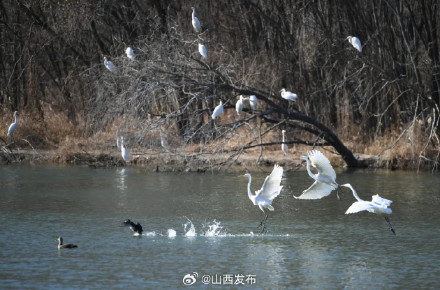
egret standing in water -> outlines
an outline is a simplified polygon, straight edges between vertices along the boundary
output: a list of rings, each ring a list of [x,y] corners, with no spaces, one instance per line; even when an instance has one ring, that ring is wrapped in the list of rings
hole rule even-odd
[[[366,211],[377,214],[383,214],[385,219],[394,235],[396,235],[395,231],[393,227],[390,222],[388,215],[392,214],[392,210],[388,207],[391,205],[392,201],[385,199],[381,197],[377,194],[372,196],[372,201],[365,201],[360,198],[357,194],[353,187],[349,184],[344,184],[340,185],[351,189],[353,195],[357,201],[352,204],[347,210],[345,214],[357,213],[361,211]]]
[[[106,59],[108,58],[104,57],[104,64],[107,69],[113,73],[117,72],[116,71],[116,66],[110,61]]]
[[[18,118],[19,112],[17,111],[15,111],[14,114],[15,121],[10,125],[8,130],[7,137],[11,137],[18,124]]]
[[[249,98],[249,101],[252,112],[254,112],[256,110],[257,106],[257,97],[255,95],[251,95]]]
[[[125,52],[128,58],[132,61],[134,61],[134,52],[132,48],[131,47],[127,47]]]
[[[285,142],[285,132],[287,131],[283,130],[282,131],[282,142],[283,142],[281,146],[281,148],[285,156],[288,152],[288,148],[287,144],[283,143]]]
[[[124,141],[123,137],[121,135],[120,139],[121,155],[124,161],[127,162],[129,161],[130,157],[128,150],[125,148]]]
[[[217,106],[215,108],[212,114],[212,119],[214,119],[220,115],[223,111],[224,109],[222,103],[222,101],[219,102],[221,103]]]
[[[199,20],[195,15],[195,9],[196,8],[192,7],[192,25],[195,31],[198,33],[201,31],[201,25]]]
[[[264,214],[264,217],[260,224],[262,228],[261,233],[265,232],[265,224],[268,216],[264,210],[265,208],[271,211],[274,211],[272,204],[273,199],[279,195],[282,188],[280,185],[283,173],[283,168],[276,164],[271,174],[268,176],[266,178],[261,189],[256,191],[254,196],[252,193],[251,188],[251,175],[249,174],[240,175],[239,177],[248,177],[248,196],[255,206],[256,204]]]
[[[315,182],[299,196],[294,196],[295,198],[300,199],[320,199],[330,194],[334,190],[340,186],[336,182],[336,174],[328,159],[318,150],[313,150],[308,152],[308,156],[302,156],[301,159],[307,162],[307,169],[309,176],[313,178]],[[310,164],[318,170],[317,174],[313,173],[310,168]]]
[[[359,38],[351,36],[349,36],[346,38],[352,46],[360,52],[362,52],[362,48],[361,41],[360,42]]]
[[[207,59],[208,55],[208,53],[206,47],[202,44],[199,43],[198,46],[199,53],[201,54],[204,59]]]

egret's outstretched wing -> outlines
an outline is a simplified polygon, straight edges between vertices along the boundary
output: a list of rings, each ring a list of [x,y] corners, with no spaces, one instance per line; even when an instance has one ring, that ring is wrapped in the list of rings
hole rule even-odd
[[[361,211],[365,211],[372,208],[372,205],[368,202],[362,201],[358,201],[356,202],[355,202],[349,207],[345,213],[346,214],[350,214],[357,213]]]
[[[282,188],[280,185],[283,173],[283,168],[276,164],[272,172],[269,176],[267,176],[263,185],[261,189],[257,191],[256,192],[256,196],[264,198],[268,200],[272,200],[277,196],[278,196]]]
[[[295,198],[300,199],[320,199],[324,197],[329,195],[335,188],[336,190],[336,186],[331,185],[317,181],[315,181],[308,189],[304,190],[302,194],[299,196],[294,196]]]
[[[313,166],[317,169],[320,175],[324,175],[329,176],[335,180],[336,180],[336,173],[331,165],[329,161],[324,154],[317,150],[313,150],[308,152],[308,155],[312,165]]]
[[[379,205],[386,207],[390,206],[392,202],[392,201],[381,197],[377,194],[372,196],[372,202]]]

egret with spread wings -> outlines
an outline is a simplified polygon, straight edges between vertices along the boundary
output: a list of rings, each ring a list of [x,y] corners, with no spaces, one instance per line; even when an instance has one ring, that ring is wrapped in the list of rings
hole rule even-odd
[[[265,232],[265,224],[268,216],[265,211],[265,208],[271,211],[274,211],[274,207],[271,205],[274,198],[278,196],[282,188],[280,185],[283,173],[283,168],[276,164],[271,174],[268,176],[266,178],[261,189],[256,191],[254,196],[252,193],[251,188],[251,175],[247,173],[238,177],[248,177],[248,193],[249,199],[263,211],[264,217],[260,224],[261,229],[262,227],[261,233]]]

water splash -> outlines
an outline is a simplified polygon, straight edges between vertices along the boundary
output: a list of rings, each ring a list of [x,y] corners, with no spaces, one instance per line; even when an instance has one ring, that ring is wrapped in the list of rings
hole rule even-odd
[[[167,234],[169,238],[172,238],[176,237],[176,231],[173,229],[168,229]]]
[[[195,237],[197,235],[196,232],[195,228],[192,222],[188,219],[188,222],[184,224],[184,228],[185,236],[188,237]],[[188,230],[186,229],[189,228]]]
[[[151,237],[155,237],[156,236],[156,232],[152,231],[153,232],[147,232],[143,234],[146,236]]]
[[[208,237],[225,236],[226,234],[223,230],[223,226],[220,225],[221,223],[215,220],[210,224],[203,225],[209,228],[205,231],[204,236]]]

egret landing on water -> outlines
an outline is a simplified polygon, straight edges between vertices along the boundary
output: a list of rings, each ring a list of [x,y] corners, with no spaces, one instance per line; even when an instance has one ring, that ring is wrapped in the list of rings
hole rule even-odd
[[[214,119],[219,116],[223,112],[224,108],[223,109],[222,101],[219,102],[221,103],[217,106],[215,108],[212,114],[212,119]]]
[[[127,47],[125,51],[126,54],[128,58],[132,61],[134,61],[134,52],[132,48],[131,47]]]
[[[113,73],[117,72],[116,71],[116,67],[110,60],[109,62],[105,56],[104,58],[104,64],[107,69]]]
[[[383,214],[385,219],[394,235],[397,235],[390,221],[388,215],[392,214],[392,210],[388,207],[391,205],[392,201],[385,199],[381,197],[377,194],[372,196],[372,201],[365,201],[360,199],[353,187],[349,184],[344,184],[340,186],[342,186],[350,188],[353,194],[357,201],[352,204],[347,210],[345,214],[357,213],[361,211],[366,211],[377,214]]]
[[[14,114],[15,121],[10,125],[8,130],[7,137],[11,137],[18,124],[18,120],[17,115],[18,117],[19,113],[18,111],[15,111]]]
[[[320,199],[330,194],[333,190],[338,188],[339,186],[336,182],[336,174],[329,161],[320,151],[316,150],[308,151],[308,156],[302,156],[301,159],[307,161],[307,169],[309,176],[313,178],[315,182],[299,196],[294,196],[295,198],[300,199]],[[310,164],[318,170],[317,174],[313,173],[310,168]]]
[[[195,31],[198,33],[201,31],[201,25],[199,20],[195,15],[195,9],[196,8],[192,7],[192,25]]]
[[[251,188],[251,175],[249,174],[240,175],[239,177],[243,177],[243,176],[248,178],[248,194],[249,198],[253,203],[254,205],[258,205],[261,210],[264,214],[264,217],[259,226],[262,228],[261,233],[265,232],[265,224],[268,217],[263,208],[265,208],[271,211],[274,211],[272,204],[273,199],[279,195],[282,188],[280,185],[283,173],[283,168],[276,164],[271,174],[268,176],[266,178],[261,189],[256,191],[254,196],[252,193]]]
[[[281,146],[281,149],[283,152],[285,156],[288,152],[288,148],[287,144],[283,143],[285,142],[285,132],[287,131],[283,130],[282,131],[282,142],[283,142]]]
[[[360,52],[362,52],[362,48],[361,41],[356,37],[349,36],[345,39],[348,40],[351,45]]]

